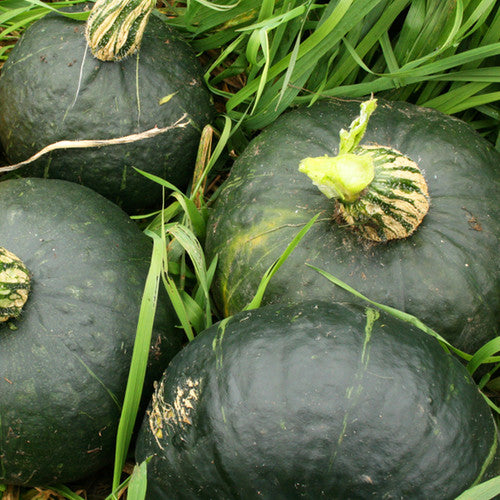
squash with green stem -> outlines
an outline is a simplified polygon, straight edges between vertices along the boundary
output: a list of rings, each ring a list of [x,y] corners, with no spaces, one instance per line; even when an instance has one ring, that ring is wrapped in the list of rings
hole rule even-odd
[[[147,499],[171,499],[297,498],[366,499],[370,498],[453,499],[489,472],[497,445],[496,430],[490,409],[463,365],[444,350],[437,340],[408,324],[376,310],[352,305],[309,301],[295,306],[274,305],[236,314],[202,332],[172,360],[158,383],[138,436],[135,458],[139,463],[149,458]]]
[[[0,183],[0,325],[0,483],[36,486],[78,480],[111,463],[114,456],[116,435],[137,326],[137,322],[152,249],[151,241],[125,213],[112,203],[88,188],[61,180],[32,178],[5,180]],[[144,402],[148,401],[154,379],[159,377],[165,365],[184,344],[184,335],[176,327],[175,315],[165,295],[160,294],[152,337]]]
[[[307,264],[329,272],[373,300],[413,314],[458,348],[471,353],[499,333],[500,286],[498,280],[498,241],[500,218],[498,202],[498,169],[500,154],[465,123],[436,111],[401,102],[378,101],[378,105],[365,104],[359,117],[359,101],[339,100],[321,101],[312,106],[290,111],[256,137],[236,161],[215,202],[207,226],[206,248],[207,258],[220,257],[213,288],[214,299],[223,315],[230,315],[244,308],[254,296],[261,276],[281,254],[300,228],[319,212],[320,217],[271,281],[264,296],[264,303],[296,303],[308,298],[338,301],[351,300],[350,294],[330,284]]]
[[[191,48],[181,36],[154,13],[149,15],[150,2],[117,1],[96,2],[87,24],[52,13],[30,26],[11,52],[0,76],[0,140],[3,144],[8,161],[17,174],[30,177],[61,178],[88,186],[115,202],[129,212],[161,205],[162,188],[135,170],[144,170],[167,180],[181,189],[186,188],[192,176],[201,129],[215,116],[210,94],[202,79],[202,69]],[[100,57],[104,51],[108,60],[102,61],[93,56],[91,49]],[[40,151],[45,153],[33,159]]]

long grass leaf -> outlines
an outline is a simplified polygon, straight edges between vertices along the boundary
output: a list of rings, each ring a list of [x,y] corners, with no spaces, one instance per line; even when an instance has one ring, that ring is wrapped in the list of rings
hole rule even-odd
[[[456,348],[452,345],[438,333],[426,325],[416,317],[410,314],[397,309],[374,301],[368,298],[338,278],[323,270],[309,264],[305,264],[312,268],[331,282],[347,291],[353,295],[375,306],[393,316],[415,326],[426,333],[434,337],[446,348],[451,350],[464,359],[468,361],[473,357],[469,354],[464,352]]]
[[[189,318],[186,308],[179,291],[175,283],[170,276],[162,276],[163,283],[175,312],[189,341],[193,340],[195,336]]]
[[[199,237],[205,234],[205,220],[196,206],[193,200],[189,198],[183,194],[176,192],[172,193],[172,195],[178,202],[183,209],[190,223],[190,227],[192,228],[195,235]]]
[[[494,356],[495,354],[500,353],[500,337],[496,337],[488,342],[479,349],[469,361],[467,364],[467,368],[470,374],[474,374],[477,369],[484,363],[500,362],[500,356]]]
[[[69,488],[65,485],[52,485],[45,487],[48,492],[52,491],[52,492],[56,493],[62,497],[69,500],[85,500],[83,497],[74,492]],[[35,499],[37,498],[41,498],[43,497],[31,497]],[[0,500],[2,497],[0,494]],[[0,491],[1,494],[1,488]]]
[[[171,183],[164,179],[160,177],[140,169],[136,167],[133,168],[142,175],[156,183],[170,190],[178,193],[183,194],[181,190]]]
[[[240,28],[235,31],[239,32],[254,31],[262,29],[269,30],[274,29],[283,24],[293,19],[302,15],[306,12],[307,7],[304,5],[302,5],[293,9],[283,13],[256,23]]]
[[[193,265],[199,286],[201,287],[205,296],[206,312],[206,323],[210,322],[211,311],[209,304],[209,287],[206,272],[206,265],[203,250],[198,240],[185,226],[179,224],[175,224],[167,227],[167,230],[184,249],[189,256]]]
[[[204,303],[201,304],[199,303],[185,291],[180,291],[180,296],[183,302],[185,312],[186,312],[187,319],[194,329],[196,333],[199,333],[209,326],[211,326],[206,324],[205,309]]]
[[[455,500],[489,500],[497,497],[500,493],[500,476],[497,476],[489,480],[479,484],[467,490],[458,496]]]
[[[142,463],[135,465],[132,473],[130,477],[130,480],[127,491],[127,500],[144,500],[146,495],[147,485],[147,461],[143,461]]]
[[[288,245],[284,252],[282,254],[266,271],[260,282],[254,297],[248,305],[243,310],[248,310],[255,309],[260,307],[264,294],[268,284],[271,279],[306,234],[320,215],[316,214],[297,234]]]
[[[463,111],[467,109],[479,107],[483,105],[496,103],[500,102],[500,91],[495,92],[485,93],[470,97],[469,99],[463,102],[450,107],[446,111],[451,114],[456,113]]]
[[[325,38],[328,38],[350,8],[354,0],[340,0],[331,14],[308,38],[301,43],[296,59],[300,59],[306,56],[323,42]],[[261,78],[248,84],[236,94],[228,100],[226,104],[228,111],[235,108],[239,104],[255,93],[262,84]],[[291,54],[289,54],[270,68],[266,76],[266,82],[277,77],[282,71],[286,71],[290,63]],[[358,11],[352,14],[356,19],[361,18],[364,13],[381,1],[379,0],[364,0]],[[339,33],[339,39],[344,33]]]
[[[90,11],[78,12],[66,12],[56,8],[51,5],[50,3],[39,0],[25,0],[34,5],[41,7],[47,11],[52,11],[69,18],[82,21],[87,19],[89,15]],[[76,3],[81,3],[79,2],[73,2]]]
[[[117,433],[114,468],[113,473],[113,489],[118,487],[122,470],[130,443],[142,393],[148,359],[151,338],[156,308],[158,292],[164,254],[163,241],[154,233],[147,233],[153,238],[153,247],[149,271],[146,280],[140,308],[136,334],[122,410]]]

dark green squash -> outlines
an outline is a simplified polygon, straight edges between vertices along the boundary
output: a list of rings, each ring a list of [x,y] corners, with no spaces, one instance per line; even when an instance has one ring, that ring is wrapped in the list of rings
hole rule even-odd
[[[286,499],[301,498],[358,499],[371,498],[452,499],[477,481],[492,463],[498,439],[491,411],[462,364],[445,352],[436,340],[413,327],[377,311],[356,306],[309,301],[297,306],[273,305],[235,315],[205,330],[173,359],[158,384],[138,436],[135,458],[139,463],[148,458],[148,499]]]
[[[413,314],[457,347],[471,352],[499,333],[500,288],[498,278],[499,218],[498,191],[500,154],[465,123],[435,111],[400,102],[379,102],[368,123],[361,147],[374,144],[396,150],[416,163],[427,184],[429,209],[419,226],[405,238],[376,242],[366,238],[364,227],[352,227],[339,216],[341,205],[335,200],[328,199],[299,168],[304,159],[312,157],[334,156],[338,153],[340,129],[346,129],[359,113],[359,101],[330,100],[289,112],[254,139],[244,153],[236,160],[229,178],[224,184],[210,216],[206,241],[207,259],[220,255],[213,289],[215,300],[224,316],[240,310],[251,300],[266,269],[278,258],[295,235],[317,213],[321,216],[271,281],[264,297],[264,303],[299,302],[307,298],[340,301],[353,298],[349,293],[333,285],[305,264],[311,264],[336,276],[371,299]]]
[[[151,242],[121,209],[90,189],[66,181],[34,178],[0,181],[0,239],[4,247],[23,261],[31,279],[29,296],[21,312],[14,310],[13,318],[0,322],[0,483],[36,485],[77,480],[112,462],[118,422],[127,379],[142,295],[151,253]],[[164,296],[161,296],[153,334],[146,394],[146,404],[152,389],[152,380],[160,376],[165,365],[182,346],[184,337],[175,326],[174,314]],[[0,252],[0,277],[2,256]]]
[[[128,143],[98,147],[56,150],[44,155],[34,163],[28,164],[15,171],[24,176],[60,178],[89,186],[129,211],[161,204],[161,187],[135,171],[135,167],[166,179],[181,189],[186,187],[192,175],[201,130],[214,117],[211,97],[202,80],[202,70],[190,47],[175,31],[154,15],[150,17],[139,51],[118,62],[103,62],[93,57],[85,40],[85,24],[56,14],[50,14],[32,25],[12,50],[0,76],[0,138],[9,162],[13,164],[24,161],[50,144],[65,140],[106,140],[138,134],[156,127],[160,129],[171,127],[180,120],[180,125],[152,137]]]

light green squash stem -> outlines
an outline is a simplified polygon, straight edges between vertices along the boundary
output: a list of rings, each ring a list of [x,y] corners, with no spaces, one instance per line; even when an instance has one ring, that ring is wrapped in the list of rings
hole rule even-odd
[[[337,214],[344,224],[354,229],[366,239],[374,241],[383,241],[406,238],[419,226],[429,209],[428,188],[425,180],[417,164],[409,158],[392,148],[379,145],[360,145],[368,125],[370,117],[377,107],[377,100],[373,98],[361,103],[359,116],[353,120],[348,130],[342,129],[340,133],[340,144],[337,156],[307,157],[299,163],[299,171],[307,175],[324,195],[337,200]]]
[[[360,194],[373,180],[375,173],[374,162],[370,156],[360,156],[354,153],[365,132],[370,116],[376,108],[377,100],[373,98],[362,103],[360,107],[360,115],[351,123],[349,130],[341,129],[340,136],[339,154],[334,157],[325,156],[303,159],[299,165],[299,170],[309,176],[318,189],[329,198],[336,198],[342,201],[352,202],[356,200]]]

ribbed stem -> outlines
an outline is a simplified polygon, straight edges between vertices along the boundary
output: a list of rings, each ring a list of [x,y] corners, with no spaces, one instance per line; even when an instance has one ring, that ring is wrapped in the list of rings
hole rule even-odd
[[[303,159],[299,165],[299,170],[309,176],[318,189],[329,198],[338,199],[337,211],[343,222],[354,228],[364,237],[373,241],[384,241],[404,238],[410,235],[420,224],[429,209],[428,192],[427,184],[417,164],[410,159],[394,149],[378,145],[370,145],[358,146],[365,132],[370,116],[376,108],[376,100],[372,99],[361,104],[361,113],[351,124],[349,130],[340,130],[340,139],[339,154],[333,158],[327,156]]]
[[[94,56],[103,61],[118,61],[138,50],[150,15],[157,3],[153,0],[97,0],[93,7],[87,22],[85,35],[89,46]]]
[[[30,289],[31,279],[30,273],[21,260],[15,255],[4,248],[0,246],[0,322],[4,322],[12,318],[19,316],[22,308],[27,300]]]

